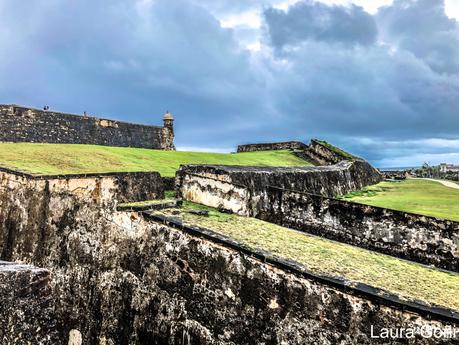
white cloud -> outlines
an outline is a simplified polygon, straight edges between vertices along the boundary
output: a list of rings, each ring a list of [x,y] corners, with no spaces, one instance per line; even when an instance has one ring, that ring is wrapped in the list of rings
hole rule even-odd
[[[362,7],[368,12],[373,14],[376,13],[379,8],[383,6],[388,6],[392,4],[394,0],[314,0],[330,5],[347,5],[354,4]],[[459,0],[445,0],[445,7],[446,13],[450,18],[454,18],[459,20]],[[290,6],[302,0],[287,0],[279,2],[274,1],[273,6],[275,8],[286,10]]]
[[[257,42],[250,43],[246,45],[246,48],[251,51],[256,52],[257,52],[261,51],[262,47],[262,45],[260,41],[255,41]]]
[[[262,20],[259,11],[254,11],[250,11],[234,14],[227,15],[227,16],[223,15],[220,19],[221,26],[225,28],[234,28],[239,26],[243,26],[260,29]]]
[[[284,11],[288,10],[289,7],[300,1],[301,0],[285,0],[287,1],[276,2],[272,4],[272,7],[276,9],[284,10]]]
[[[376,13],[379,7],[384,6],[391,5],[393,1],[394,0],[315,0],[329,5],[349,5],[354,4],[362,7],[368,12],[373,14]]]
[[[446,13],[450,18],[454,18],[459,21],[459,1],[457,0],[445,0],[445,7]]]

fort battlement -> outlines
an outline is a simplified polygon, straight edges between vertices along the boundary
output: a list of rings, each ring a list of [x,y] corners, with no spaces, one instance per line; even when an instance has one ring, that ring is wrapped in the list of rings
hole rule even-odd
[[[414,300],[410,297],[342,277],[320,274],[293,260],[275,256],[265,247],[255,249],[222,234],[222,229],[204,226],[212,216],[204,216],[196,223],[190,224],[180,217],[191,215],[190,211],[173,209],[166,215],[149,212],[118,212],[112,207],[116,200],[137,200],[135,189],[127,188],[125,193],[117,193],[115,186],[123,187],[125,180],[110,176],[86,176],[87,182],[82,177],[54,179],[4,171],[0,177],[0,259],[30,263],[43,269],[25,268],[12,264],[10,270],[0,269],[0,291],[7,299],[0,306],[0,316],[5,316],[6,345],[19,344],[16,339],[43,344],[148,344],[152,338],[159,344],[216,344],[233,344],[252,345],[265,338],[267,343],[290,344],[318,344],[317,339],[341,339],[342,344],[372,344],[372,325],[377,335],[383,328],[435,327],[446,330],[459,324],[454,298],[448,303],[437,306]],[[271,229],[267,222],[254,227],[254,219],[232,217],[224,226],[245,234]],[[448,274],[422,267],[422,271],[433,287]],[[412,343],[428,345],[438,343],[437,339],[423,339],[418,335]],[[285,242],[294,231],[284,228],[281,234]],[[407,344],[403,340],[394,340],[391,344]],[[147,182],[138,180],[138,187],[145,186]]]
[[[0,297],[0,317],[6,320],[0,328],[1,344],[145,344],[150,343],[246,345],[259,344],[374,344],[374,337],[388,329],[436,329],[446,334],[459,326],[458,230],[459,223],[352,203],[333,198],[381,181],[382,175],[367,162],[321,140],[312,140],[310,144],[269,144],[271,149],[290,150],[314,165],[289,167],[204,165],[182,165],[174,178],[163,179],[158,172],[121,172],[45,175],[0,166]],[[102,128],[121,128],[120,122],[7,106],[2,120],[19,117],[18,125],[49,117],[94,121]],[[161,147],[173,149],[173,116],[166,112],[163,127],[158,127]],[[428,345],[438,344],[438,339],[416,335],[408,343]],[[394,339],[390,344],[406,344],[406,339]],[[446,339],[443,344],[456,344],[455,339]],[[44,125],[59,131],[54,122]],[[411,261],[437,266],[427,267]],[[176,194],[170,191],[175,182]]]
[[[163,127],[129,123],[101,118],[64,113],[52,111],[48,111],[14,105],[0,105],[0,142],[23,142],[46,143],[75,144],[87,144],[128,147],[175,150],[173,124],[174,119],[170,113],[165,113]]]

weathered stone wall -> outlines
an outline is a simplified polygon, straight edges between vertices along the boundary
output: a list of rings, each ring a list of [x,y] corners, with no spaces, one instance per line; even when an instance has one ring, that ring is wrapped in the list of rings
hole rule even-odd
[[[17,264],[9,262],[0,261],[0,344],[5,345],[34,344],[52,344],[60,342],[59,334],[58,330],[59,326],[54,305],[54,298],[50,284],[51,278],[49,270],[41,269],[28,265]]]
[[[321,141],[317,139],[312,139],[311,142],[306,149],[302,151],[297,153],[297,155],[304,159],[308,160],[318,165],[331,165],[336,164],[343,160],[363,160],[325,142]]]
[[[123,122],[68,114],[34,109],[10,105],[0,105],[0,142],[26,142],[49,143],[85,144],[162,149],[174,149],[173,142],[173,128],[168,127],[166,131],[161,127],[127,123]]]
[[[270,188],[264,198],[258,202],[258,217],[277,224],[372,250],[454,271],[459,272],[459,222],[445,220],[360,204],[303,193],[275,188]]]
[[[239,145],[237,149],[237,153],[244,152],[264,151],[279,150],[303,150],[308,148],[308,145],[298,141],[290,141],[286,142],[265,143],[253,144]]]
[[[182,166],[177,173],[177,185],[182,194],[187,195],[190,201],[198,202],[197,198],[202,201],[213,198],[214,193],[221,195],[224,199],[231,199],[234,195],[226,191],[216,191],[220,186],[214,186],[214,181],[226,182],[236,186],[248,189],[253,197],[261,193],[269,186],[291,189],[326,196],[334,196],[343,195],[347,193],[381,181],[382,177],[379,172],[366,162],[359,160],[355,161],[343,161],[333,166],[287,168],[227,166],[203,165],[192,165]],[[200,198],[201,193],[205,194]],[[188,188],[193,188],[189,192]]]
[[[280,142],[239,145],[237,151],[238,152],[252,152],[257,151],[280,150],[296,150],[295,154],[300,157],[317,165],[331,165],[336,164],[344,160],[361,160],[361,159],[350,154],[321,140],[316,139],[312,139],[309,145],[302,142],[296,141]]]
[[[353,174],[335,175],[334,168],[328,176],[326,168],[320,168],[319,177],[304,171],[280,174],[276,168],[273,174],[258,169],[244,168],[197,166],[183,166],[178,174],[177,187],[182,198],[212,207],[228,210],[241,215],[255,217],[288,227],[403,258],[459,272],[459,223],[445,220],[327,198],[327,194],[343,194],[349,192],[352,188],[359,189],[366,183],[372,182],[366,174],[357,175],[361,170],[356,168]],[[297,192],[296,187],[310,192]],[[361,181],[356,185],[351,181]],[[354,163],[346,162],[347,166]]]
[[[51,191],[71,193],[82,198],[90,198],[100,204],[112,202],[126,202],[139,201],[164,198],[164,180],[158,172],[125,172],[82,174],[50,175],[34,175],[0,167],[0,186],[7,186],[11,188],[16,184],[27,184],[28,186],[35,185],[35,190],[40,193],[47,188]]]
[[[135,213],[118,213],[94,203],[91,198],[84,200],[74,195],[56,190],[40,195],[45,200],[30,200],[30,190],[37,188],[33,182],[31,186],[27,184],[16,184],[14,192],[2,186],[1,219],[18,225],[26,219],[21,236],[29,238],[25,247],[16,242],[0,242],[12,255],[11,259],[32,262],[51,270],[53,295],[60,328],[61,344],[67,344],[70,332],[76,339],[81,333],[83,344],[176,344],[180,345],[199,344],[243,345],[248,344],[367,344],[388,343],[385,339],[371,339],[371,325],[377,335],[382,327],[445,327],[456,323],[454,318],[438,318],[434,315],[428,320],[428,313],[403,310],[401,306],[383,303],[381,299],[371,299],[353,292],[352,288],[339,288],[315,279],[289,272],[211,240],[190,235],[187,231],[173,228],[148,220]],[[49,212],[30,212],[35,202],[50,205]],[[418,335],[410,344],[438,344],[436,339],[423,339]],[[391,341],[392,344],[408,344],[404,339]],[[445,340],[442,344],[455,344],[456,340]],[[60,344],[56,340],[48,344]]]
[[[37,247],[33,244],[54,234],[47,234],[41,222],[47,218],[51,220],[64,216],[59,212],[64,212],[72,204],[86,202],[90,203],[96,207],[115,207],[117,203],[122,202],[157,199],[165,196],[161,177],[158,172],[148,173],[121,173],[101,175],[33,176],[0,169],[0,249],[1,257],[5,260],[13,260],[16,253],[9,251],[13,248],[21,252],[27,252],[34,257],[39,256],[44,252],[53,249],[48,246]],[[32,252],[27,249],[36,248]],[[62,226],[69,226],[72,224],[65,224]]]
[[[252,201],[252,192],[246,186],[237,184],[231,182],[225,181],[226,175],[210,174],[203,174],[185,173],[181,170],[176,181],[179,196],[183,199],[212,207],[233,212],[245,216],[249,216],[253,215],[253,210],[256,209],[256,201]]]

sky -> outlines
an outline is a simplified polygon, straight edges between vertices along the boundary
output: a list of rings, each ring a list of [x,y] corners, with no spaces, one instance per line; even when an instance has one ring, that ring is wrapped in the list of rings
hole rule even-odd
[[[290,140],[324,139],[369,160],[378,167],[415,166],[425,163],[459,163],[459,0],[130,0],[82,0],[69,2],[64,0],[0,0],[0,103],[41,107],[47,105],[54,110],[81,114],[85,111],[95,116],[149,124],[161,124],[163,114],[169,110],[175,115],[176,145],[181,149],[217,151],[234,151],[238,144]]]

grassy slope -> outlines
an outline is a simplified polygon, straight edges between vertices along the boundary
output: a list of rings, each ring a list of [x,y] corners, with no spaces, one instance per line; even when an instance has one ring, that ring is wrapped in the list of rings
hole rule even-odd
[[[362,191],[351,193],[343,197],[343,199],[364,204],[383,207],[408,212],[459,221],[459,190],[444,186],[437,182],[422,180],[409,179],[399,182],[382,182],[378,184],[364,188]]]
[[[135,171],[159,171],[162,176],[174,176],[180,164],[213,164],[236,165],[274,166],[297,166],[309,164],[288,151],[270,151],[233,154],[173,151],[166,151],[146,149],[113,147],[88,145],[50,144],[11,143],[0,143],[0,166],[12,168],[32,173],[41,174],[95,173],[104,172]]]
[[[216,231],[233,238],[249,247],[263,249],[277,256],[294,260],[302,264],[310,270],[316,273],[344,277],[351,281],[364,283],[388,291],[392,292],[409,299],[418,299],[430,304],[444,306],[459,310],[459,274],[447,272],[359,248],[288,229],[283,227],[256,219],[221,213],[211,208],[186,202],[179,215],[175,214],[176,210],[168,209],[157,212],[183,219],[185,223],[193,224]],[[209,209],[209,217],[205,217],[187,213],[186,209]]]

